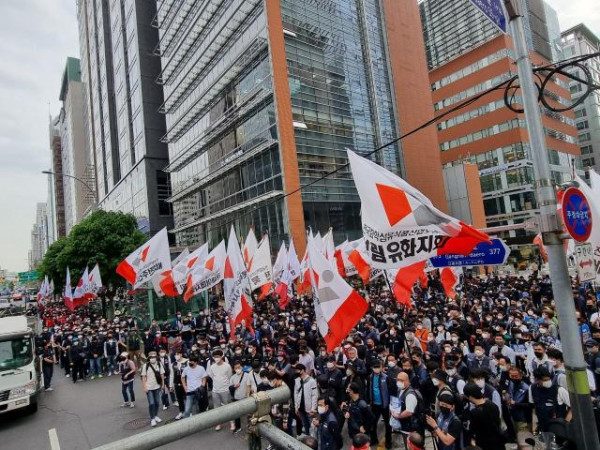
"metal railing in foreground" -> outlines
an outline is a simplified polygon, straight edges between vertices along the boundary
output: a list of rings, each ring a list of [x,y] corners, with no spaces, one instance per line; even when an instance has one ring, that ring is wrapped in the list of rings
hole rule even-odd
[[[256,394],[251,397],[184,419],[119,440],[96,448],[93,450],[147,450],[171,443],[183,438],[226,422],[248,415],[253,415],[249,429],[249,433],[257,433],[263,436],[278,448],[294,450],[311,450],[307,446],[270,424],[268,418],[271,405],[287,402],[290,398],[290,392],[286,385],[269,391]]]

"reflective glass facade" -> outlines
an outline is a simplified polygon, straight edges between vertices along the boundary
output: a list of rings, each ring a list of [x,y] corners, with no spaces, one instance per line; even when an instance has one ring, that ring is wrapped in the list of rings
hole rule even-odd
[[[286,189],[284,160],[286,152],[295,151],[301,186],[345,164],[347,147],[364,154],[397,137],[398,133],[383,17],[379,0],[315,0],[302,2],[283,0],[276,4],[283,28],[286,73],[275,72],[273,40],[267,25],[269,3],[265,0],[158,0],[154,25],[159,29],[160,41],[156,49],[162,60],[162,71],[157,80],[164,88],[164,102],[159,109],[166,114],[167,129],[163,139],[169,146],[170,163],[167,170],[171,174],[175,232],[178,245],[197,245],[206,241],[215,244],[226,235],[232,222],[242,234],[252,224],[258,232],[268,229],[274,246],[290,236],[290,208],[283,196]],[[331,226],[339,234],[335,240],[356,237],[360,232],[360,203],[348,169],[342,169],[335,175],[302,191],[302,211],[305,225],[324,232]],[[293,133],[294,150],[282,145],[282,118],[276,102],[275,77],[284,79],[290,95],[292,124],[284,123]],[[378,154],[377,161],[402,176],[404,170],[399,146],[391,146]]]
[[[160,188],[157,182],[169,177],[162,171],[168,160],[167,146],[159,140],[165,132],[165,119],[157,110],[163,100],[162,90],[153,81],[160,71],[160,59],[151,53],[158,40],[158,31],[150,25],[156,10],[154,3],[141,0],[77,0],[80,37],[82,80],[86,88],[87,122],[89,145],[96,170],[96,182],[100,209],[132,212],[137,217],[140,229],[146,232],[155,233],[165,226],[172,226],[172,214],[170,206],[165,207],[158,194]]]

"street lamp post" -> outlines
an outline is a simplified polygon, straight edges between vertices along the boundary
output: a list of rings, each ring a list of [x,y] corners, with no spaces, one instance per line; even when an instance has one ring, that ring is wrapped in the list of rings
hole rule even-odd
[[[83,184],[93,196],[93,203],[91,206],[91,210],[93,211],[96,209],[98,201],[97,199],[96,192],[87,182],[75,176],[69,174],[63,173],[57,173],[50,170],[45,170],[41,173],[51,176],[55,176],[66,177],[71,178]]]

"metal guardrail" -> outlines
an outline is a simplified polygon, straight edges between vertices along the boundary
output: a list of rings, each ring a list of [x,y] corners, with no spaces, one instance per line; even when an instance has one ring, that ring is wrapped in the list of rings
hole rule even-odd
[[[258,432],[279,448],[294,450],[311,450],[307,446],[265,421],[260,420],[268,415],[270,405],[284,403],[290,399],[290,392],[286,385],[273,390],[257,394],[251,397],[222,406],[188,418],[153,429],[95,448],[94,450],[148,450],[171,443],[183,438],[226,422],[248,415],[256,413],[255,418],[258,422],[256,426]]]

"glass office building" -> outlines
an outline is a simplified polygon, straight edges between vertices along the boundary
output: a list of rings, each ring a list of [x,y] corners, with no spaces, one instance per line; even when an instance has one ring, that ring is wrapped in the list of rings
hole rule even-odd
[[[154,23],[161,36],[155,51],[162,58],[162,71],[156,81],[164,87],[164,102],[159,109],[166,115],[167,129],[162,139],[169,147],[170,163],[166,170],[171,174],[175,232],[178,245],[195,245],[207,241],[213,244],[225,236],[232,221],[243,235],[251,225],[259,232],[269,230],[273,246],[292,236],[303,250],[306,227],[323,232],[333,226],[338,241],[360,235],[360,203],[347,164],[346,148],[364,154],[398,137],[403,125],[411,126],[410,120],[424,120],[432,113],[422,40],[418,39],[415,60],[402,62],[397,47],[404,42],[398,35],[401,26],[412,28],[420,39],[420,23],[416,4],[403,5],[392,15],[388,14],[395,2],[368,0],[316,0],[301,2],[289,0],[158,0]],[[433,159],[429,170],[415,163],[416,142],[388,146],[373,158],[400,176],[418,179],[424,192],[445,209],[441,168],[434,130],[421,135],[421,155]],[[403,81],[421,96],[402,99],[406,86]],[[322,179],[325,174],[336,170],[335,175]],[[303,185],[302,193],[291,194]],[[439,185],[430,182],[436,175]],[[405,123],[403,116],[414,115]],[[396,13],[403,13],[401,24]]]
[[[128,212],[136,216],[140,230],[153,234],[165,226],[172,227],[172,207],[165,201],[171,194],[169,176],[163,170],[168,163],[168,148],[160,139],[165,132],[165,118],[157,111],[163,100],[162,89],[154,83],[154,79],[160,72],[160,59],[151,53],[158,40],[158,31],[150,25],[157,9],[154,2],[139,0],[124,1],[114,0],[77,0],[81,56],[81,78],[86,90],[87,132],[94,167],[99,209]]]
[[[530,145],[524,116],[513,112],[504,105],[504,90],[497,90],[460,109],[451,112],[437,123],[439,149],[444,166],[459,165],[466,161],[478,165],[487,225],[491,227],[523,223],[539,212],[536,196]],[[440,114],[516,75],[513,45],[510,36],[502,33],[468,0],[425,0],[419,4],[428,61],[430,84],[435,112]],[[573,112],[557,113],[543,108],[542,121],[545,129],[550,165],[553,181],[559,184],[571,178],[573,161],[579,166],[579,151],[576,144],[577,135],[573,119]],[[524,3],[526,32],[534,65],[546,64],[561,53],[556,46],[556,13],[541,0],[528,0]],[[556,108],[571,104],[571,100],[566,77],[554,77],[547,85],[546,99]],[[521,244],[532,241],[524,229],[519,229],[505,234],[511,244]],[[512,99],[518,106],[523,102],[517,91]]]

